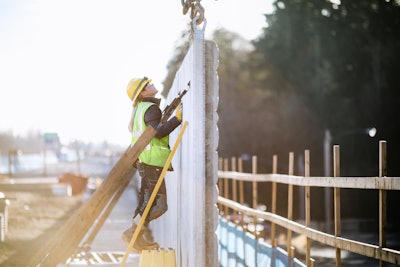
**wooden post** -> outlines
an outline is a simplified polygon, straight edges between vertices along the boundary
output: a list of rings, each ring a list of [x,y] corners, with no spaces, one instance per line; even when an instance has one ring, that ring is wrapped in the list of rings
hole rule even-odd
[[[252,205],[254,209],[257,209],[258,201],[258,192],[257,183],[258,182],[254,181],[252,183],[252,194],[253,198]],[[257,174],[257,156],[253,156],[252,159],[252,174]]]
[[[252,203],[253,209],[257,209],[258,203],[258,192],[257,181],[253,181],[252,184],[252,195],[253,199]],[[257,172],[257,156],[253,156],[252,159],[252,174],[256,174]],[[255,215],[253,219],[254,229],[254,234],[257,239],[258,236],[257,231],[256,226],[257,228],[257,218]]]
[[[240,180],[239,183],[239,200],[241,205],[245,204],[244,203],[244,184],[243,180]],[[243,232],[242,237],[243,239],[245,235],[245,231],[249,231],[247,230],[247,226],[245,230],[244,217],[244,213],[241,213],[240,216],[240,224],[242,228]],[[241,156],[238,160],[238,172],[243,172],[243,161]],[[246,246],[245,242],[242,242],[242,249],[244,257],[246,256]]]
[[[237,182],[236,180],[232,180],[232,200],[235,202],[237,202]],[[236,172],[236,159],[237,158],[233,157],[231,159],[231,168],[233,172]],[[234,209],[233,212],[234,223],[237,224],[237,214],[238,216],[237,210]]]
[[[310,265],[308,265],[306,266],[315,267],[315,260],[312,258],[310,258]]]
[[[218,168],[219,170],[223,170],[223,160],[224,159],[220,158],[218,160]]]
[[[379,192],[379,246],[382,250],[382,248],[386,247],[386,239],[387,217],[387,194],[386,190],[380,189]],[[379,141],[379,178],[384,180],[387,173],[387,156],[386,141]],[[379,266],[382,267],[386,266],[386,262],[380,260]]]
[[[310,227],[311,222],[310,218],[311,218],[310,214],[311,210],[310,191],[310,186],[306,186],[305,189],[305,207],[306,217],[305,219],[306,223],[306,227]],[[305,179],[310,176],[310,154],[309,150],[305,150]],[[307,266],[311,266],[311,254],[310,256],[311,248],[311,241],[309,237],[307,237],[306,240],[306,264]]]
[[[220,196],[223,196],[223,178],[218,178],[218,191],[220,192],[218,192]],[[223,159],[221,158],[219,158],[218,163],[218,169],[222,171],[223,169]],[[216,204],[218,205],[219,215],[222,215],[222,208],[221,204]]]
[[[295,259],[295,247],[293,246],[290,247],[290,252],[289,257],[293,259],[294,257]]]
[[[293,219],[293,184],[288,184],[288,220],[292,221]],[[288,174],[291,175],[293,175],[294,171],[294,154],[295,153],[291,152],[289,154],[289,170]],[[291,247],[292,231],[288,229],[287,232],[287,251],[289,258],[291,254]]]
[[[100,186],[93,194],[64,224],[48,242],[39,249],[32,259],[26,264],[29,266],[36,266],[40,263],[40,267],[52,267],[61,262],[65,262],[72,254],[104,208],[112,196],[126,179],[130,179],[134,170],[131,163],[135,162],[140,154],[154,136],[157,131],[151,127],[147,127],[145,131],[134,145],[128,148],[104,180]]]
[[[225,178],[224,181],[224,197],[228,199],[229,199],[229,179]],[[224,171],[229,171],[229,164],[228,159],[224,159]],[[229,217],[229,208],[226,206],[224,206],[224,214],[226,219],[229,220],[228,215]]]
[[[240,180],[239,183],[239,200],[241,205],[245,204],[244,203],[244,184],[243,180]],[[239,172],[243,172],[243,162],[242,158],[239,158],[238,163],[238,170]],[[244,216],[242,212],[241,217],[241,225],[244,230]]]
[[[340,192],[341,194],[340,188],[335,187],[334,190],[334,224],[335,236],[340,238],[341,234],[341,199]],[[334,145],[333,152],[333,167],[334,177],[340,177],[340,149],[339,145]],[[341,250],[340,248],[336,248],[336,267],[340,267],[341,265]]]
[[[295,247],[291,246],[289,250],[287,263],[287,267],[292,267],[294,266],[295,252]]]
[[[277,190],[277,186],[276,182],[272,182],[272,203],[271,212],[274,214],[276,214],[276,204]],[[271,245],[272,247],[276,247],[277,245],[277,243],[275,239],[275,223],[271,223]],[[273,174],[277,174],[277,171],[278,159],[277,155],[273,155],[273,161],[272,172]]]

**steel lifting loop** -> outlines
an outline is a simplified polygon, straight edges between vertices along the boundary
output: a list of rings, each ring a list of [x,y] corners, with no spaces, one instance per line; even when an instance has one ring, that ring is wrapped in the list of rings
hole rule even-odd
[[[191,12],[191,17],[192,21],[195,17],[199,17],[196,20],[196,24],[198,25],[202,23],[204,20],[204,15],[205,11],[203,6],[199,3],[201,2],[199,1],[192,7]]]
[[[194,0],[189,1],[191,0],[181,0],[181,2],[183,9],[183,14],[186,15],[191,5],[191,2]]]
[[[197,20],[199,19],[199,16],[196,16],[192,21],[192,31],[194,38],[195,39],[199,39],[204,40],[204,32],[206,27],[207,21],[204,17],[203,26],[202,28],[198,28],[196,24],[197,24]]]
[[[183,14],[186,15],[190,8],[191,10],[190,17],[193,21],[195,17],[199,17],[196,20],[196,24],[198,25],[202,23],[204,20],[204,15],[205,11],[203,6],[200,3],[201,0],[181,0],[181,3],[183,7]]]

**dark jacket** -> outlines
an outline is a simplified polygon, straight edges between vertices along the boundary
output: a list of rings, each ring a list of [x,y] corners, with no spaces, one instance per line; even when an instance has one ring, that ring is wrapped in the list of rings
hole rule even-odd
[[[168,135],[181,123],[175,116],[169,119],[165,124],[161,125],[159,125],[161,120],[162,115],[162,111],[159,107],[160,103],[161,100],[157,98],[152,97],[148,97],[141,100],[144,102],[151,102],[156,104],[157,105],[152,105],[146,112],[144,116],[144,119],[147,126],[152,126],[155,130],[156,128],[157,132],[155,136],[155,138],[162,138]]]

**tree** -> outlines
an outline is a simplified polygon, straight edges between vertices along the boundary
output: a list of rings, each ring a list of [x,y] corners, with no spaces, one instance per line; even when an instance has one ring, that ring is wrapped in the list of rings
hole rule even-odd
[[[262,55],[257,63],[260,68],[270,70],[273,75],[266,76],[264,82],[273,85],[267,90],[284,91],[291,91],[302,98],[303,102],[318,116],[321,131],[328,128],[335,132],[352,129],[360,129],[372,126],[378,127],[379,136],[398,144],[399,129],[394,129],[393,122],[399,119],[400,112],[394,107],[399,105],[400,97],[397,88],[399,83],[397,58],[399,58],[400,49],[400,6],[394,1],[377,0],[341,1],[339,5],[329,1],[310,0],[306,1],[292,0],[281,0],[274,3],[276,12],[265,17],[268,25],[259,39],[254,41],[256,53]],[[358,136],[346,139],[350,142],[359,142],[357,146],[367,145],[367,140]],[[363,165],[353,164],[358,170],[353,168],[349,173],[355,173],[365,169]],[[355,154],[350,157],[364,159],[362,154]],[[275,82],[277,77],[284,82],[282,86]],[[370,171],[375,170],[375,164]]]
[[[315,129],[317,121],[309,109],[292,90],[273,90],[274,86],[289,89],[291,85],[283,80],[282,75],[278,75],[270,68],[261,68],[257,63],[260,55],[254,52],[254,48],[249,41],[245,40],[237,34],[223,29],[218,29],[213,34],[213,40],[217,44],[219,52],[219,64],[218,68],[219,82],[219,106],[218,110],[219,118],[218,126],[220,135],[218,151],[221,157],[240,156],[244,154],[251,155],[257,155],[261,161],[270,165],[273,154],[282,154],[286,156],[290,150],[302,154],[305,148],[310,149],[316,143],[309,141],[317,138]],[[169,72],[165,84],[171,84],[176,71],[184,57],[188,48],[187,42],[184,46],[179,47],[169,66]],[[270,166],[262,164],[260,168],[271,170]],[[165,87],[163,92],[167,92],[170,88]],[[265,77],[269,77],[268,82],[265,82]],[[282,160],[282,166],[286,166]]]
[[[176,74],[180,66],[186,55],[191,43],[190,29],[190,25],[188,25],[188,29],[187,30],[182,32],[180,40],[181,42],[177,47],[177,48],[174,55],[170,60],[168,63],[167,68],[167,76],[164,80],[163,83],[163,87],[162,94],[165,98],[167,96],[170,89],[174,80]]]
[[[30,130],[25,136],[16,136],[11,132],[6,132],[0,133],[0,151],[3,153],[8,153],[9,150],[20,150],[24,153],[37,153],[43,151],[44,145],[42,133],[35,131]]]

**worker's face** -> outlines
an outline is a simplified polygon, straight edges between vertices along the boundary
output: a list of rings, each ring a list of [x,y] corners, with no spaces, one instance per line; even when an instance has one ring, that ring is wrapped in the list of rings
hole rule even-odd
[[[143,89],[141,93],[143,97],[155,97],[155,96],[158,92],[158,91],[152,83],[148,83],[150,84],[147,84],[145,88]]]

